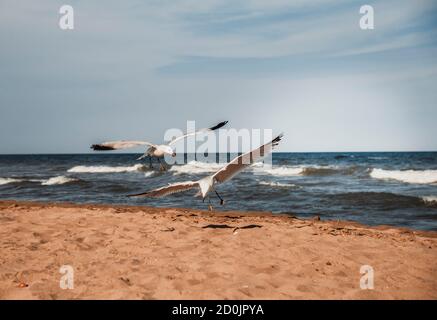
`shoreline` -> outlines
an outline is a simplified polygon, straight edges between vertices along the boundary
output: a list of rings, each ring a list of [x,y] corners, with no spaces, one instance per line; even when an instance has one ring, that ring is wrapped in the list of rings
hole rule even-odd
[[[316,221],[331,224],[335,224],[336,227],[346,225],[361,228],[373,229],[378,230],[397,229],[403,232],[410,232],[417,235],[421,235],[427,237],[437,238],[437,231],[417,229],[399,226],[382,224],[374,225],[370,225],[351,220],[342,219],[338,220],[322,219],[324,218],[316,215],[310,218],[298,217],[291,213],[274,213],[267,211],[253,211],[230,210],[226,211],[222,210],[215,210],[217,207],[212,211],[191,208],[177,207],[163,207],[130,205],[114,204],[90,203],[80,203],[61,201],[27,201],[6,199],[4,200],[0,199],[0,211],[2,207],[14,205],[32,208],[47,208],[56,206],[62,208],[89,208],[94,210],[99,209],[114,209],[123,212],[136,212],[138,211],[160,213],[161,211],[172,210],[180,211],[184,213],[194,212],[195,213],[201,213],[207,216],[224,217],[243,216],[267,217],[285,219],[292,219],[312,222]]]
[[[390,226],[368,226],[350,221],[330,221],[297,218],[290,215],[280,215],[266,212],[216,211],[211,212],[194,209],[98,204],[85,204],[0,200],[0,299],[409,299],[437,299],[437,232],[417,230]],[[74,289],[63,290],[59,286],[59,267],[70,264],[74,269]],[[369,264],[374,270],[374,290],[361,290],[360,285],[360,268]]]

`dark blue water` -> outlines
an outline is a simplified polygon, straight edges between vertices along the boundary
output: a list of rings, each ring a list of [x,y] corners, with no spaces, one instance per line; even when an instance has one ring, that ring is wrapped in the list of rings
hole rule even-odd
[[[427,230],[437,230],[437,151],[416,153],[274,153],[272,168],[264,168],[257,164],[223,185],[219,185],[217,189],[226,202],[224,207],[220,207],[217,198],[211,197],[216,210],[263,210],[281,214],[290,213],[304,218],[318,215],[323,219],[348,219],[371,225],[384,224]],[[169,183],[198,179],[214,172],[223,165],[214,163],[190,162],[186,164],[174,165],[166,172],[159,172],[157,163],[154,170],[149,170],[147,160],[143,162],[136,161],[137,154],[86,154],[82,155],[0,155],[0,199],[51,201],[67,201],[81,203],[106,203],[200,208],[206,210],[207,204],[194,197],[195,190],[159,199],[139,198],[126,198],[127,194],[146,191]]]

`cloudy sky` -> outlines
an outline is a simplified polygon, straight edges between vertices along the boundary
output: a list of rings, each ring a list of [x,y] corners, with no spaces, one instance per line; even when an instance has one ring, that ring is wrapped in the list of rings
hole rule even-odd
[[[437,1],[409,0],[364,1],[338,0],[152,0],[98,1],[82,0],[44,1],[0,0],[0,153],[62,153],[89,152],[89,144],[110,139],[145,139],[160,142],[167,128],[185,128],[187,120],[195,120],[199,126],[207,126],[222,120],[229,120],[232,127],[269,129],[285,133],[285,139],[279,151],[348,151],[437,150]],[[59,29],[59,9],[64,3],[74,7],[75,30]],[[375,12],[375,30],[360,30],[360,5],[371,4]]]

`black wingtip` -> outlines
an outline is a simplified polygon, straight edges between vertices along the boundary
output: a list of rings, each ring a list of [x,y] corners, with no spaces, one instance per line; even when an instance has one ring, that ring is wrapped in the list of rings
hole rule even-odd
[[[110,147],[102,145],[97,144],[93,144],[90,148],[96,151],[101,151],[116,150],[112,147]]]
[[[208,129],[212,130],[216,130],[224,126],[228,123],[228,121],[225,121],[221,122],[218,124]]]
[[[271,143],[275,146],[279,144],[278,143],[282,140],[283,136],[283,133],[279,134],[276,138],[273,139]]]

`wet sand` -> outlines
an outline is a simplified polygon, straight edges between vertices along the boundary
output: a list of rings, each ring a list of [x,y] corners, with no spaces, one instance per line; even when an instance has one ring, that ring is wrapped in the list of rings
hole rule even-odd
[[[258,212],[212,212],[188,209],[66,204],[0,201],[0,299],[437,299],[437,232],[423,232],[386,226],[370,227],[346,221],[331,222],[314,219],[306,220]],[[360,289],[360,267],[370,265],[374,272],[374,289]],[[62,265],[70,265],[74,273],[74,289],[60,289],[60,282],[63,276],[59,271]]]

